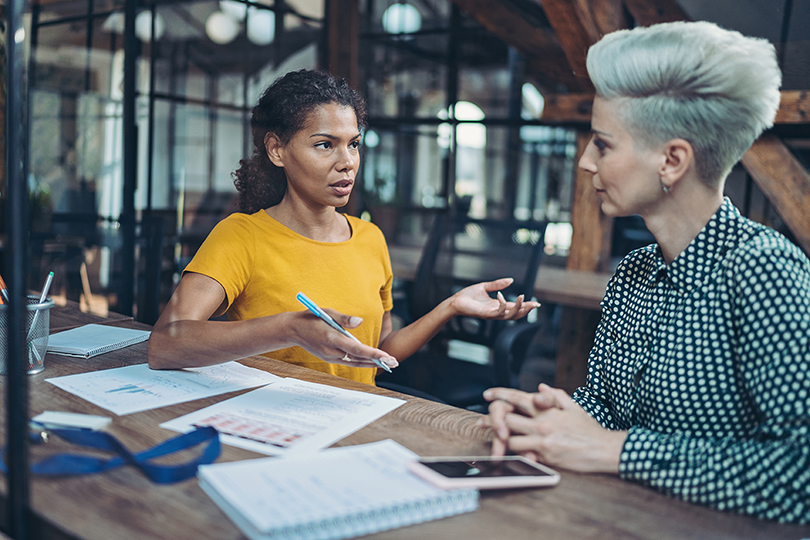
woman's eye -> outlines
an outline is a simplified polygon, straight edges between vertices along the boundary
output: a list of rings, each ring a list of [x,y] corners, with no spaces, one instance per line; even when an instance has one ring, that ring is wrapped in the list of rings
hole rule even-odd
[[[349,146],[353,149],[358,149],[361,145],[360,141],[352,141]]]
[[[597,138],[594,138],[593,142],[594,144],[600,152],[605,152],[603,151],[607,148],[607,144],[603,141]]]
[[[315,143],[315,147],[320,148],[327,149],[331,148],[331,142],[327,141],[323,141],[316,144]]]

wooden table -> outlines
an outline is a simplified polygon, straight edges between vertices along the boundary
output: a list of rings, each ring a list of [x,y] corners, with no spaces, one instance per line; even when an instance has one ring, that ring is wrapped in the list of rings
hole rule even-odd
[[[50,311],[50,318],[49,325],[51,334],[83,325],[92,323],[99,324],[112,324],[117,325],[124,324],[128,324],[133,321],[133,317],[111,312],[106,317],[87,312],[82,312],[79,308],[79,303],[68,299],[65,305],[55,305]]]
[[[600,303],[605,293],[610,274],[572,270],[541,265],[535,285],[535,295],[540,302],[596,310],[600,310]],[[421,251],[420,247],[390,245],[389,250],[393,274],[398,278],[410,282],[415,278]],[[459,278],[477,281],[482,279],[482,266],[497,264],[497,261],[485,261],[477,257],[460,255],[455,266]],[[509,277],[509,269],[503,269],[504,277]]]
[[[509,540],[566,539],[716,539],[798,539],[810,536],[810,527],[781,525],[752,518],[735,516],[677,501],[649,489],[608,476],[580,474],[562,471],[561,484],[553,488],[483,492],[479,511],[382,533],[369,537],[382,540],[407,539],[505,539]],[[31,500],[36,519],[32,539],[64,538],[137,540],[150,539],[237,540],[245,537],[205,494],[194,479],[171,485],[155,485],[130,466],[96,475],[58,478],[32,477]],[[346,380],[265,358],[250,358],[243,361],[246,365],[309,381],[406,399],[406,404],[337,443],[339,447],[391,438],[421,455],[471,455],[488,453],[488,432],[475,427],[478,414]],[[133,450],[140,450],[177,435],[157,426],[161,423],[241,393],[237,392],[118,417],[46,382],[46,378],[145,362],[146,342],[131,347],[86,360],[47,354],[44,372],[30,377],[31,415],[47,410],[60,410],[112,416],[113,421],[108,430]],[[67,445],[57,441],[31,448],[32,462],[57,451],[66,451]],[[261,457],[249,451],[224,445],[220,462]],[[61,324],[62,314],[56,312],[53,321]],[[1,380],[0,388],[5,395],[5,380]],[[131,327],[146,328],[138,323],[130,322]],[[5,493],[5,478],[0,483]],[[188,459],[191,453],[178,458]]]

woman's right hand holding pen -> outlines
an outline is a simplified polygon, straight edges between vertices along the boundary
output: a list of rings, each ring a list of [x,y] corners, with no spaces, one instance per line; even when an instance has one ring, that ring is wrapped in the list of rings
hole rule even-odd
[[[308,352],[327,362],[354,367],[364,367],[377,368],[376,359],[393,368],[399,365],[397,360],[386,352],[352,340],[326,324],[320,319],[307,311],[287,313],[296,317],[292,326],[293,341]],[[345,329],[350,330],[359,326],[363,321],[361,317],[350,316],[331,309],[324,309],[333,319]]]

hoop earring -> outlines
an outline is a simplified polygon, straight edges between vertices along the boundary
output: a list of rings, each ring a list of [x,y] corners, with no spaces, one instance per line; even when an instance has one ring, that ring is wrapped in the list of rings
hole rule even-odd
[[[662,177],[659,177],[660,182],[663,193],[665,194],[669,193],[670,189],[670,188],[671,187],[667,186]]]

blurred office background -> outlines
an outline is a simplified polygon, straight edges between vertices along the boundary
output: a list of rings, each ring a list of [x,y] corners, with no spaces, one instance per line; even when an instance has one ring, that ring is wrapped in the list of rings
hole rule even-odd
[[[112,309],[151,324],[171,294],[184,267],[216,222],[235,209],[231,173],[251,151],[248,123],[250,110],[264,88],[277,77],[293,69],[331,67],[345,43],[356,45],[357,66],[343,69],[368,99],[371,122],[364,136],[364,161],[348,211],[378,223],[392,244],[419,246],[425,242],[434,214],[449,210],[480,218],[547,221],[544,265],[565,266],[572,239],[571,215],[578,146],[587,136],[589,110],[582,104],[567,116],[549,117],[548,108],[559,100],[582,92],[581,77],[573,77],[562,56],[530,56],[514,44],[526,36],[510,36],[511,28],[499,26],[498,13],[516,13],[550,43],[560,43],[539,0],[506,0],[475,9],[476,2],[441,0],[219,0],[140,1],[134,8],[134,39],[126,39],[124,0],[42,0],[27,5],[25,36],[28,90],[25,174],[29,182],[30,288],[38,289],[51,269],[57,273],[51,293],[58,299],[78,301],[83,309],[103,314]],[[775,42],[785,74],[784,90],[810,89],[810,2],[784,0],[680,0],[677,5],[693,19],[707,19]],[[751,217],[790,234],[779,213],[740,166],[729,181],[728,192]],[[622,254],[651,240],[642,223],[630,217],[613,223],[609,255],[597,269],[608,273]],[[780,135],[794,156],[806,164],[809,151],[807,124],[781,127]],[[135,56],[133,94],[127,94],[124,74],[127,55]],[[135,124],[124,126],[126,95],[134,95]],[[356,9],[355,23],[346,23],[345,9]]]

